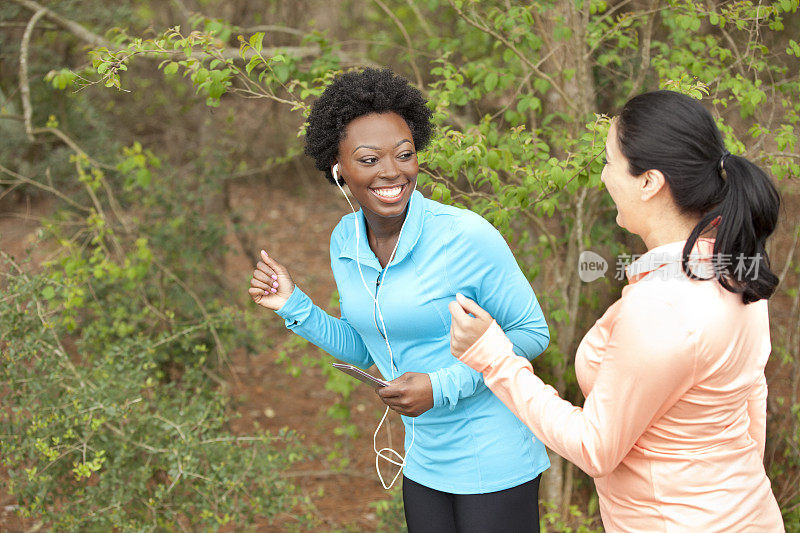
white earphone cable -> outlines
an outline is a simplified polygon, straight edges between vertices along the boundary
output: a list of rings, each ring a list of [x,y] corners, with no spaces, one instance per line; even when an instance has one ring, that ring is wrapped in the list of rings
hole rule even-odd
[[[404,455],[389,447],[378,449],[377,440],[377,435],[387,416],[390,408],[387,406],[382,418],[373,435],[373,448],[376,455],[375,462],[377,474],[382,485],[386,490],[391,488],[401,473],[406,463],[406,459],[414,443],[415,435],[415,419],[412,417],[412,435],[410,444]],[[394,248],[390,256],[389,261],[381,274],[380,282],[374,296],[365,280],[358,256],[359,244],[359,222],[355,208],[339,182],[338,169],[338,164],[335,164],[332,169],[333,178],[349,205],[354,215],[356,238],[355,260],[364,287],[374,303],[373,314],[377,308],[377,315],[380,320],[383,335],[390,357],[390,367],[393,380],[395,379],[393,353],[388,339],[388,335],[383,316],[378,301],[380,291],[384,284],[384,280],[389,267],[394,257],[402,236],[402,232],[405,227],[405,220]],[[380,457],[400,468],[387,486],[380,471],[379,464]],[[409,200],[409,210],[411,200]],[[394,456],[386,455],[388,453]]]

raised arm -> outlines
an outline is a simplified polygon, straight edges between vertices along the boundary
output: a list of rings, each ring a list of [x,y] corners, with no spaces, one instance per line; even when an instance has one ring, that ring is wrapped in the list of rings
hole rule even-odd
[[[252,277],[249,292],[254,302],[261,306],[274,311],[285,320],[286,327],[342,361],[364,368],[372,366],[372,360],[361,337],[346,320],[332,317],[313,303],[311,299],[296,286],[286,268],[262,250],[261,259],[257,264]]]
[[[664,413],[694,383],[695,355],[692,333],[683,323],[679,314],[670,312],[666,302],[633,301],[624,306],[619,313],[606,347],[596,381],[582,409],[559,397],[557,391],[544,383],[534,374],[530,363],[513,354],[511,343],[500,327],[471,302],[464,304],[461,310],[451,308],[455,340],[452,347],[459,359],[483,374],[486,384],[548,447],[569,460],[593,477],[603,477],[614,470],[651,423]],[[475,343],[464,352],[459,352],[472,335],[479,334],[485,331]],[[660,307],[658,327],[653,327],[652,310],[654,305]],[[468,317],[467,312],[473,313],[477,318]]]

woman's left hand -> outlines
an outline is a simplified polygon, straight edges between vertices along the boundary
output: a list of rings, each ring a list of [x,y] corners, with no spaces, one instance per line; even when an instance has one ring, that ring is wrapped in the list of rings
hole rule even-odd
[[[458,358],[465,352],[483,335],[493,322],[493,318],[475,302],[458,293],[455,301],[448,304],[452,316],[451,325],[451,354]]]
[[[433,393],[430,378],[426,373],[408,372],[389,382],[389,386],[375,389],[383,402],[393,410],[402,415],[413,417],[419,416],[433,407]]]

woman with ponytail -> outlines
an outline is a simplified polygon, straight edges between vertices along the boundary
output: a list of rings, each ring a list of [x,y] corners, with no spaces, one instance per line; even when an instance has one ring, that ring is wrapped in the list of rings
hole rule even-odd
[[[585,399],[583,409],[568,403],[535,375],[528,361],[514,356],[508,340],[489,314],[472,301],[458,294],[458,305],[452,304],[451,348],[453,355],[483,374],[486,385],[549,447],[595,478],[603,523],[607,531],[722,532],[783,531],[782,517],[763,466],[767,388],[764,371],[771,348],[767,304],[779,280],[770,267],[764,244],[776,225],[781,198],[769,177],[749,160],[729,153],[710,113],[697,100],[671,91],[657,91],[640,95],[627,102],[609,130],[602,179],[617,208],[617,224],[642,238],[649,251],[627,268],[628,284],[615,302],[584,337],[576,353],[576,374]]]

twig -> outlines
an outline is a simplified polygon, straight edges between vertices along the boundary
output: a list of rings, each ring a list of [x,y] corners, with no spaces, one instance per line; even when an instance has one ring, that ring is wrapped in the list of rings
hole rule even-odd
[[[36,11],[29,21],[25,31],[20,45],[19,74],[20,91],[22,100],[25,130],[29,140],[33,143],[34,139],[31,122],[32,120],[32,110],[30,102],[30,91],[28,79],[28,58],[30,39],[33,29],[39,19],[45,15],[45,10],[42,8]]]
[[[216,345],[220,360],[224,364],[228,365],[231,370],[232,375],[238,387],[242,385],[231,364],[228,356],[223,344],[207,310],[200,299],[195,292],[165,265],[161,263],[158,259],[153,258],[153,262],[169,277],[185,290],[188,295],[194,300],[205,319]]]
[[[90,164],[106,170],[117,170],[113,166],[106,164],[100,162],[90,156],[72,139],[60,129],[51,127],[45,127],[43,128],[35,128],[33,131],[34,134],[45,133],[51,133],[60,139],[75,152],[85,157]]]
[[[406,2],[409,7],[413,12],[419,21],[420,25],[427,37],[432,38],[436,35],[432,29],[426,18],[422,15],[416,2],[412,0],[406,0]]]
[[[603,16],[596,20],[596,24],[600,23],[604,20],[611,17],[615,12],[619,10],[623,7],[632,2],[632,0],[623,0],[614,6],[606,12]]]
[[[584,55],[584,60],[589,61],[591,58],[591,54],[605,41],[606,37],[614,33],[618,28],[621,22],[617,22],[614,26],[604,33]],[[648,15],[656,14],[665,8],[655,8],[649,10],[640,12],[635,15],[631,15],[631,18],[639,18]],[[655,6],[658,3],[654,3]]]
[[[41,133],[51,133],[60,139],[69,147],[78,154],[83,156],[93,165],[106,170],[117,170],[113,166],[100,162],[90,156],[70,137],[60,129],[51,127],[44,127],[40,128],[32,128],[32,135],[37,135]],[[21,115],[9,114],[0,114],[0,119],[24,121],[25,117]]]
[[[87,212],[91,211],[91,209],[81,205],[76,202],[56,189],[32,179],[17,173],[11,170],[6,168],[0,164],[0,172],[7,174],[11,176],[20,182],[26,183],[33,186],[54,194],[74,207],[83,211]]]
[[[375,3],[391,18],[402,33],[407,44],[409,56],[409,61],[416,77],[417,85],[421,90],[424,87],[423,80],[416,64],[416,60],[413,45],[410,36],[402,22],[395,14],[392,10],[390,10],[382,0],[374,0]]]
[[[781,284],[785,278],[789,270],[792,265],[792,261],[800,238],[800,226],[795,228],[795,233],[792,245],[787,255],[786,261],[784,267],[781,272],[779,276],[779,284]]]
[[[656,16],[655,14],[648,19],[646,28],[642,31],[642,42],[640,42],[641,54],[641,61],[638,72],[626,99],[627,100],[639,92],[641,88],[650,65],[650,52],[654,23]],[[652,0],[651,11],[656,11],[660,0]]]
[[[206,327],[207,323],[203,323],[199,324],[196,324],[190,327],[184,329],[159,341],[156,343],[147,347],[147,349],[152,349],[168,343],[176,339],[186,335],[196,330],[201,329]]]
[[[492,36],[501,42],[515,54],[519,57],[521,61],[542,78],[546,80],[557,91],[564,101],[566,105],[577,112],[578,109],[566,93],[563,88],[558,85],[553,78],[544,72],[535,64],[530,61],[525,54],[518,50],[516,46],[500,34],[492,29],[477,22],[465,14],[462,9],[457,6],[453,0],[448,0],[451,6],[463,20],[477,29]]]
[[[2,200],[6,196],[11,193],[19,187],[24,183],[18,181],[16,182],[10,182],[6,183],[1,180],[0,179],[0,184],[7,184],[11,185],[10,187],[5,190],[1,195],[0,193],[0,200]]]
[[[800,159],[800,154],[787,152],[769,152],[764,155],[766,155],[776,157],[784,157],[791,158]]]
[[[105,47],[111,50],[117,50],[110,41],[90,31],[80,24],[61,16],[49,9],[32,0],[10,0],[35,12],[44,11],[44,16],[50,20],[82,40],[96,47]],[[265,48],[262,52],[268,55],[274,55],[281,53],[303,58],[317,56],[321,51],[318,46],[305,46]],[[220,52],[221,56],[228,59],[242,59],[239,48],[225,47]],[[162,60],[163,51],[151,51],[142,55],[156,59]],[[249,60],[255,53],[250,49],[245,55],[244,59]],[[352,58],[341,55],[340,59],[344,62],[353,62]],[[201,54],[197,57],[212,57],[206,54]],[[176,50],[175,54],[182,53]]]
[[[308,477],[327,477],[344,476],[364,478],[372,478],[372,474],[365,474],[348,470],[344,470],[340,471],[336,470],[313,470],[309,471],[304,471],[282,472],[280,476],[285,478]]]
[[[223,437],[211,439],[204,440],[199,442],[199,444],[209,444],[221,442],[264,442],[269,441],[278,440],[279,437],[249,437],[243,436],[241,437]]]
[[[119,437],[128,442],[136,446],[151,452],[154,453],[171,453],[171,450],[163,448],[156,448],[141,442],[128,438],[124,432],[119,428],[113,425],[108,422],[104,422],[103,426],[109,429]]]
[[[21,22],[15,22],[0,22],[0,28],[25,28],[27,25],[27,23]],[[55,26],[39,24],[38,28],[41,30],[52,30],[57,28]]]
[[[49,330],[58,347],[57,351],[65,362],[67,367],[71,370],[81,387],[87,388],[87,384],[80,375],[71,360],[67,351],[53,329],[49,327],[43,311],[41,302],[34,295],[33,299],[36,309],[37,315],[44,329]],[[27,274],[21,267],[9,254],[0,249],[0,254],[19,274],[26,282],[31,282],[30,278]]]
[[[252,34],[258,32],[263,32],[267,33],[271,32],[278,33],[284,33],[303,37],[307,34],[302,30],[289,27],[274,25],[260,25],[246,28],[241,28],[241,32]]]
[[[186,437],[178,425],[171,421],[157,414],[153,414],[152,417],[165,423],[171,426],[177,431],[181,438],[184,442],[187,440]]]
[[[11,1],[28,9],[37,12],[42,11],[45,17],[85,41],[95,46],[111,46],[110,42],[102,37],[88,30],[81,25],[73,21],[60,16],[51,10],[32,0],[11,0]]]

